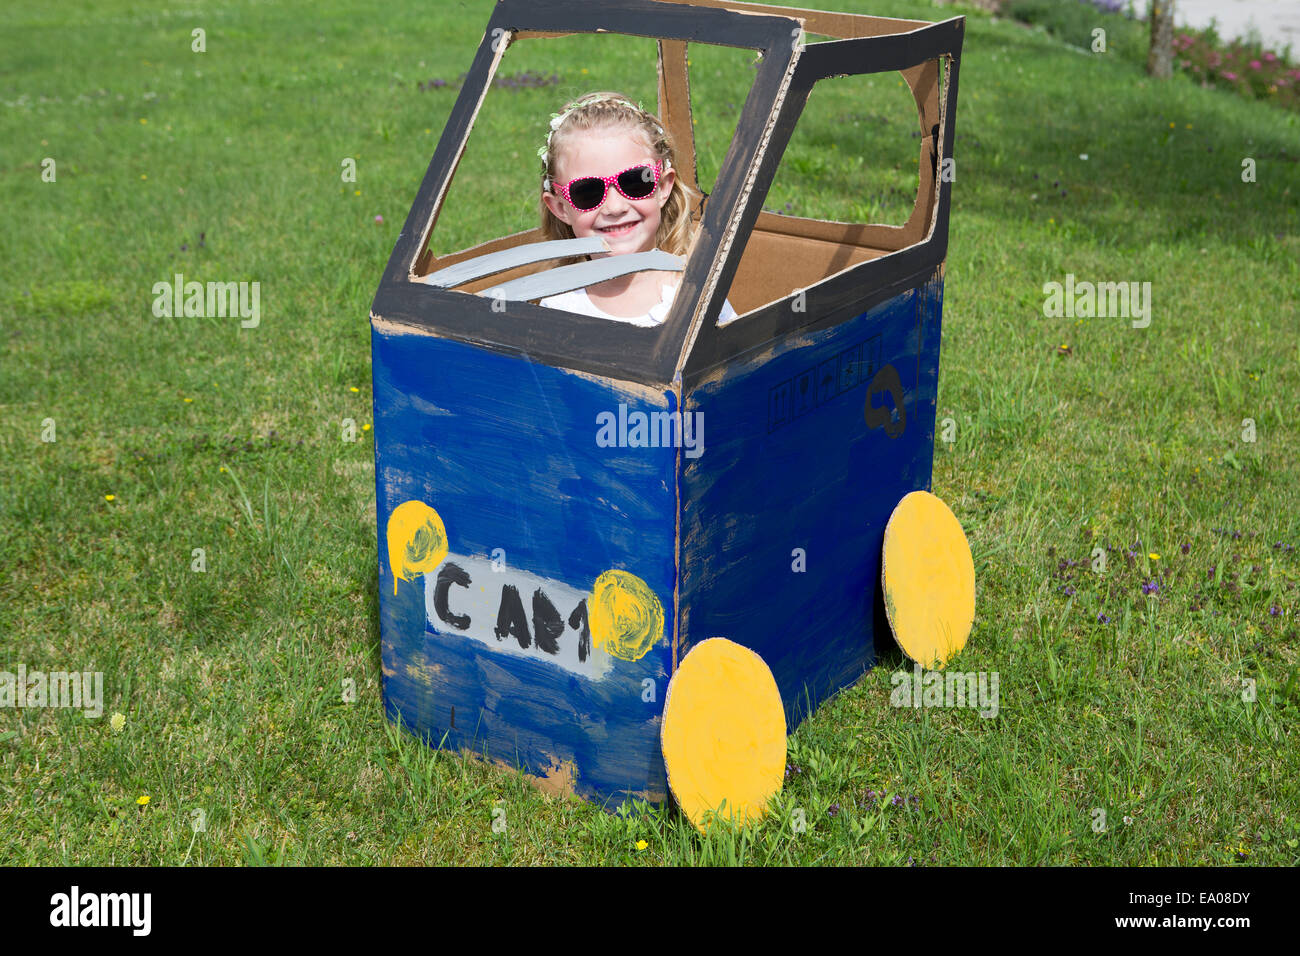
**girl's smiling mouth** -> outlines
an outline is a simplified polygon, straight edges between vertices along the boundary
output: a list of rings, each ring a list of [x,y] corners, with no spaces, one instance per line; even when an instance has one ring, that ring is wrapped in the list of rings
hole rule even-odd
[[[628,234],[638,225],[639,221],[630,221],[604,227],[597,227],[597,231],[610,236],[622,236]]]

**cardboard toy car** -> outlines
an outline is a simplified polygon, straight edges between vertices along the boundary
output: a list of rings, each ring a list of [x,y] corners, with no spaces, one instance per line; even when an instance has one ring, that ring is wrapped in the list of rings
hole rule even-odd
[[[434,746],[470,750],[528,773],[540,786],[616,806],[631,796],[659,803],[669,794],[660,732],[669,682],[693,648],[719,636],[757,654],[773,675],[788,728],[869,669],[889,631],[881,565],[886,523],[902,498],[930,486],[950,192],[962,17],[937,24],[710,0],[499,0],[377,290],[371,311],[383,678],[386,713]],[[555,262],[599,250],[591,239],[545,244],[539,229],[524,231],[437,258],[428,240],[493,77],[508,47],[575,33],[629,34],[658,41],[659,115],[677,142],[679,174],[695,177],[688,44],[719,44],[761,52],[756,76],[699,221],[698,238],[684,260],[609,256],[557,267]],[[918,196],[902,226],[833,222],[763,212],[765,195],[813,86],[834,77],[891,71],[902,74],[916,103],[920,135]],[[681,269],[681,285],[665,322],[650,328],[540,307],[536,300],[635,268]],[[723,327],[716,321],[727,298],[741,315]]]

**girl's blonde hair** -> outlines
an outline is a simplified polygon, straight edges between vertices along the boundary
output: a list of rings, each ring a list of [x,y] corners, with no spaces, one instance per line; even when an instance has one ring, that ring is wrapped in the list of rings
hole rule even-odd
[[[543,190],[560,195],[554,188],[557,160],[567,141],[582,131],[629,129],[640,134],[663,169],[675,169],[673,141],[667,131],[654,116],[619,93],[606,91],[588,94],[573,101],[552,118],[546,146],[539,150],[543,168]],[[695,232],[690,212],[702,194],[686,185],[679,173],[674,178],[669,198],[661,209],[661,217],[656,236],[656,247],[678,256],[686,255]],[[570,239],[575,237],[571,227],[556,217],[539,197],[542,231],[546,239]]]

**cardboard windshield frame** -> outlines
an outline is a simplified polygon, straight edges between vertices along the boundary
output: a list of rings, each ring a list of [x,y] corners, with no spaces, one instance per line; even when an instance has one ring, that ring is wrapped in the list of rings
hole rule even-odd
[[[933,163],[951,157],[957,70],[964,20],[959,17],[934,25],[845,16],[880,26],[918,24],[915,30],[806,45],[791,42],[808,19],[780,15],[794,10],[691,5],[675,0],[499,0],[491,18],[386,267],[371,308],[371,322],[410,326],[442,336],[551,365],[648,385],[668,386],[801,327],[821,327],[846,316],[845,309],[861,310],[863,285],[869,285],[876,301],[907,285],[907,279],[938,267],[945,257],[950,183],[936,181],[938,196],[925,238],[910,247],[852,267],[804,291],[818,306],[798,314],[777,300],[720,329],[716,321],[783,152],[814,83],[831,76],[903,70],[946,55],[949,66]],[[514,39],[606,32],[680,44],[694,42],[760,51],[761,62],[708,202],[672,308],[663,324],[647,328],[517,301],[504,310],[490,298],[424,284],[415,272],[504,51]],[[675,105],[689,117],[690,102]]]
[[[425,328],[447,337],[529,357],[549,364],[657,386],[673,380],[699,292],[714,263],[713,247],[702,237],[721,234],[730,212],[738,205],[745,179],[796,54],[789,41],[794,20],[642,0],[612,0],[599,6],[574,0],[499,0],[381,281],[371,312],[375,320]],[[647,328],[520,302],[501,312],[490,299],[437,288],[413,281],[415,263],[420,256],[505,47],[500,37],[603,32],[660,39],[745,47],[763,52],[763,62],[742,110],[739,126],[702,222],[701,237],[687,263],[675,305],[663,325]]]
[[[938,173],[945,161],[953,158],[960,53],[964,36],[964,18],[957,17],[905,33],[836,40],[809,45],[797,65],[790,88],[780,108],[773,136],[760,160],[752,196],[742,212],[737,232],[747,237],[752,233],[782,156],[815,83],[828,78],[907,70],[946,57],[947,67],[937,99],[938,114],[927,131],[920,102],[922,131],[931,137],[931,168],[934,204],[922,238],[898,250],[851,267],[747,313],[726,326],[718,326],[715,318],[702,323],[684,363],[684,378],[688,386],[719,365],[793,332],[826,328],[865,311],[920,283],[923,276],[941,269],[946,257],[952,183]],[[724,257],[705,316],[717,316],[738,267],[743,246]],[[805,296],[800,311],[790,307],[797,293]]]

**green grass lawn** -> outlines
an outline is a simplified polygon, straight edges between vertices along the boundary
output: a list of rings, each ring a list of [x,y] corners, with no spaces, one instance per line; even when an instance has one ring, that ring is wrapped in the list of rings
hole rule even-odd
[[[1043,32],[967,9],[898,0],[819,0],[813,6],[933,20],[966,13],[938,414],[955,422],[954,442],[938,442],[933,485],[965,525],[975,557],[979,606],[971,640],[953,668],[1000,673],[1000,713],[890,707],[890,674],[907,664],[896,652],[790,736],[792,776],[762,827],[701,837],[674,811],[640,808],[615,816],[580,801],[546,798],[517,774],[428,749],[385,722],[380,685],[368,306],[493,4],[234,1],[207,13],[109,0],[7,8],[0,21],[0,640],[0,669],[103,671],[106,713],[98,720],[65,710],[0,710],[0,864],[460,863],[1291,864],[1300,863],[1300,750],[1292,739],[1300,700],[1300,440],[1300,118],[1177,78],[1160,85],[1120,58],[1078,53]],[[553,86],[494,90],[461,172],[476,194],[452,194],[432,244],[439,252],[533,224],[532,176],[547,117],[572,93],[617,84],[653,103],[653,53],[580,37],[546,52],[512,49],[502,70],[555,73]],[[768,205],[805,214],[904,219],[915,187],[915,119],[896,77],[883,75],[850,90],[803,125]],[[741,50],[699,50],[700,168],[706,184],[716,172],[752,73]],[[152,287],[179,272],[188,279],[260,282],[262,322],[154,317]],[[1044,317],[1044,282],[1150,281],[1152,322]],[[1089,568],[1095,548],[1110,549],[1104,575]],[[356,420],[359,441],[341,441],[342,419]],[[193,28],[206,29],[206,53],[191,52]],[[1242,183],[1242,159],[1255,160],[1257,182]],[[356,183],[341,181],[343,159],[356,160]],[[56,160],[56,182],[42,182],[43,158]]]

